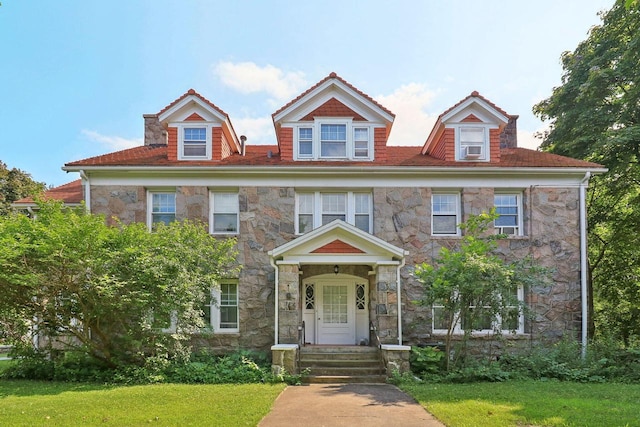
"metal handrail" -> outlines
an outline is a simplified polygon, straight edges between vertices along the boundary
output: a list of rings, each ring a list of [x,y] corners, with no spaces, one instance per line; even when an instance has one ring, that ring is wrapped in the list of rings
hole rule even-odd
[[[298,372],[300,372],[301,360],[301,350],[305,345],[306,337],[305,324],[304,319],[301,324],[298,328],[298,338],[299,348],[297,354],[297,364]]]
[[[373,321],[370,320],[370,331],[373,331],[379,351],[380,361],[381,368],[383,372],[386,372],[386,365],[381,347],[382,345],[380,338],[378,334],[377,329],[373,322]]]

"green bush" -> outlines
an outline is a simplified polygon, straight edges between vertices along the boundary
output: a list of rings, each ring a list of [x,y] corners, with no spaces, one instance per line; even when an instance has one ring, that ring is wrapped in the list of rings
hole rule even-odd
[[[438,348],[433,346],[418,347],[413,346],[411,350],[410,361],[411,369],[413,373],[419,376],[422,376],[426,374],[435,374],[444,368],[443,362],[445,353]]]

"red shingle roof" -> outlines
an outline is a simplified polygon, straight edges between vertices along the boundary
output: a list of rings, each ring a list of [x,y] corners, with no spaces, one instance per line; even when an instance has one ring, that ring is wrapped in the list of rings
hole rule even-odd
[[[279,154],[277,145],[246,145],[246,155],[234,154],[222,160],[203,160],[199,161],[169,160],[167,154],[168,149],[166,145],[152,145],[138,147],[78,161],[67,163],[66,167],[109,166],[170,166],[175,167],[208,166],[214,168],[218,166],[351,166],[372,167],[379,166],[402,167],[453,167],[462,169],[467,168],[487,167],[510,168],[518,167],[527,168],[537,167],[562,168],[602,168],[601,165],[558,155],[521,148],[501,149],[500,163],[446,161],[421,154],[421,146],[387,146],[387,158],[383,160],[377,159],[373,161],[305,161],[281,160]]]
[[[47,199],[59,200],[64,202],[66,204],[77,204],[83,201],[83,190],[81,180],[79,179],[68,183],[48,190],[43,193],[42,198]],[[16,201],[13,203],[17,205],[23,204],[28,205],[35,203],[35,199],[31,197],[27,197]]]

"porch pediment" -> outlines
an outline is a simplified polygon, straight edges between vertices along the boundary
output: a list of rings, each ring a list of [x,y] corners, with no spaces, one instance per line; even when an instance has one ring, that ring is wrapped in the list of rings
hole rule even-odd
[[[297,263],[332,264],[343,262],[366,264],[375,264],[381,262],[400,261],[408,252],[341,220],[336,220],[280,246],[268,252],[271,258],[277,261]]]

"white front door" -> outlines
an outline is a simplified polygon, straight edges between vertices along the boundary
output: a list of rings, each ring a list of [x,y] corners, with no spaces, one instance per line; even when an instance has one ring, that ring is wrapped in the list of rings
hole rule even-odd
[[[356,327],[354,293],[354,285],[347,280],[334,279],[323,281],[318,283],[317,292],[316,323],[317,331],[316,340],[317,344],[337,344],[352,345],[356,344],[355,331]]]

